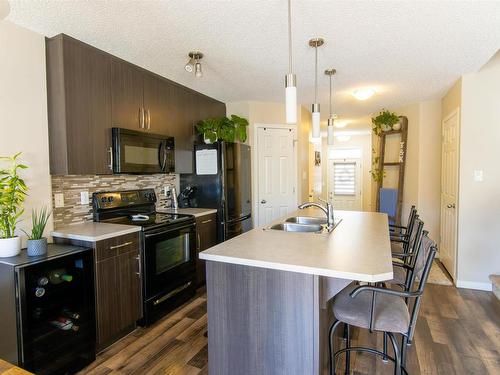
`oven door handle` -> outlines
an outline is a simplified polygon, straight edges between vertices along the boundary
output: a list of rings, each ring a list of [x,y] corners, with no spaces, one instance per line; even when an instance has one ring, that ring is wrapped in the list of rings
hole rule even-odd
[[[181,230],[195,227],[196,224],[194,223],[188,225],[180,227],[170,229],[153,231],[150,232],[145,234],[145,238],[147,239],[158,236],[177,231]]]
[[[162,153],[162,150],[164,146],[164,142],[162,141],[159,146],[158,153],[158,162],[160,167],[160,171],[163,172],[164,170],[165,164],[165,160],[164,153]]]

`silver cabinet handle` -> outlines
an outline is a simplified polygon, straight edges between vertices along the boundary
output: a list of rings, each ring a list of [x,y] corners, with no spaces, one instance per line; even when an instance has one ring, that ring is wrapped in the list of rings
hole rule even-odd
[[[263,199],[262,201],[261,199],[261,204],[266,204],[267,202],[267,201]]]
[[[131,241],[118,245],[112,246],[111,245],[109,249],[111,250],[124,247],[130,245],[134,243]]]
[[[135,272],[137,276],[138,275],[140,278],[141,276],[141,263],[139,254],[136,258],[136,259],[138,262],[138,272]]]
[[[203,224],[204,224],[212,222],[212,219],[207,219],[209,220],[205,220],[200,223]]]
[[[197,250],[200,251],[201,247],[201,242],[199,232],[197,235]]]
[[[108,166],[111,171],[113,170],[113,152],[112,147],[109,147],[108,150],[108,152],[110,156],[110,164]]]
[[[144,113],[144,108],[140,107],[139,110],[139,122],[140,128],[144,129],[145,125],[144,124],[145,120]]]
[[[147,129],[150,130],[151,128],[151,124],[150,111],[148,108],[146,111],[146,117]]]
[[[454,204],[449,204],[448,203],[447,208],[454,208],[457,206]]]

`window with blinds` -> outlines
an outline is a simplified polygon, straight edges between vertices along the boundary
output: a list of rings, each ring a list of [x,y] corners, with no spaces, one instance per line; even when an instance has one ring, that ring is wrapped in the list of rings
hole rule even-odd
[[[352,196],[356,195],[356,162],[334,162],[334,195],[344,195]]]

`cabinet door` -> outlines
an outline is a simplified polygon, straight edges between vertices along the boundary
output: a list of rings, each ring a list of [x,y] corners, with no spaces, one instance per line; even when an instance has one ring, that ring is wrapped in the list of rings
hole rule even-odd
[[[75,40],[65,38],[63,51],[64,67],[65,93],[66,132],[67,142],[68,174],[108,174],[113,172],[109,167],[110,161],[109,148],[111,144],[111,98],[110,75],[110,57],[102,52]]]
[[[137,320],[141,317],[142,306],[141,299],[141,282],[139,268],[139,253],[134,251],[118,255],[116,259],[117,263],[118,277],[118,291],[120,302],[120,328],[123,329],[135,324]]]
[[[170,126],[170,121],[168,113],[170,97],[169,96],[169,87],[163,80],[151,74],[144,74],[144,107],[147,112],[148,118],[146,122],[146,130],[152,133],[170,136],[172,136]]]
[[[113,59],[111,65],[111,96],[112,102],[111,106],[112,114],[112,121],[113,127],[119,127],[128,129],[145,131],[142,119],[142,111],[144,107],[143,102],[143,73],[133,66],[117,59]]]
[[[217,243],[217,232],[216,215],[212,214],[197,218],[197,247],[198,253],[216,245]],[[204,284],[206,279],[205,272],[205,261],[200,259],[197,255],[197,263],[196,267],[197,273],[197,285],[200,286]]]
[[[107,343],[121,330],[120,317],[120,305],[119,296],[116,292],[118,279],[118,275],[117,264],[114,257],[96,263],[96,304],[97,326],[97,340],[100,347]]]

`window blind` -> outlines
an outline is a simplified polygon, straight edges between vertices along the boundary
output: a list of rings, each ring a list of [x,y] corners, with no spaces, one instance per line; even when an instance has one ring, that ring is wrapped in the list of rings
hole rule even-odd
[[[356,195],[356,162],[334,162],[334,195],[347,195],[352,196]]]

